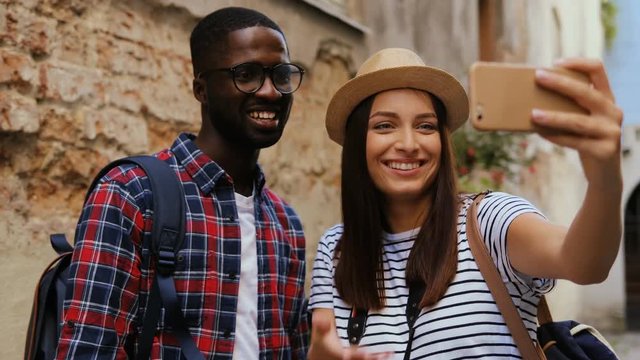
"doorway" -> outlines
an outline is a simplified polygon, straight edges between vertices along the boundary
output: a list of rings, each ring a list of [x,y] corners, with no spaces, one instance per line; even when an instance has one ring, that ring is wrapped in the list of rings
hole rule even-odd
[[[640,186],[637,186],[632,193],[627,203],[624,215],[624,242],[625,262],[626,322],[628,330],[640,330]]]

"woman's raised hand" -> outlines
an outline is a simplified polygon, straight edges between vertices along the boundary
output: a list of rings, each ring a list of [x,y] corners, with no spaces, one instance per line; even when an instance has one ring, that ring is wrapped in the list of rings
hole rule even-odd
[[[587,180],[590,185],[603,189],[611,185],[621,186],[620,152],[621,148],[621,127],[623,119],[623,112],[615,103],[606,72],[601,60],[578,58],[570,58],[557,61],[555,65],[568,69],[581,72],[588,76],[590,84],[555,73],[539,69],[536,73],[536,80],[539,85],[569,97],[585,109],[589,113],[583,114],[548,111],[541,109],[534,109],[532,113],[532,121],[537,127],[537,131],[541,136],[555,144],[572,148],[578,151]]]

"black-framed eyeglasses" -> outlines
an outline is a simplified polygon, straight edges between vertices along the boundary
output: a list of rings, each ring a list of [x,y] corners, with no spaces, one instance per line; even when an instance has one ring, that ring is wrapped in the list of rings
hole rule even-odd
[[[196,78],[201,78],[209,73],[213,71],[224,71],[231,74],[235,87],[240,91],[247,94],[252,94],[256,92],[263,86],[265,78],[265,74],[269,74],[271,80],[276,89],[283,95],[290,94],[296,91],[299,87],[302,81],[304,69],[298,65],[290,63],[282,63],[272,66],[264,66],[258,63],[249,62],[236,65],[230,68],[223,68],[206,70],[198,74]]]

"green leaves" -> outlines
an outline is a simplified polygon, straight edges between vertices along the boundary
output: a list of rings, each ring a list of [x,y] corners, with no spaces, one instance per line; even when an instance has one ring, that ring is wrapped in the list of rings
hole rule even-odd
[[[459,183],[462,191],[476,192],[490,188],[500,190],[506,180],[514,180],[521,169],[528,166],[530,172],[535,172],[534,168],[530,166],[536,156],[527,154],[528,143],[526,135],[502,132],[478,132],[467,126],[460,129],[453,134],[453,146],[457,164],[456,168],[459,178]]]

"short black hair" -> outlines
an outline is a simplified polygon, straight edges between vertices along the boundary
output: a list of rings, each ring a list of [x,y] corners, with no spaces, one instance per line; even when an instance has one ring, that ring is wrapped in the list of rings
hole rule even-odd
[[[278,31],[284,38],[284,34],[278,25],[272,20],[265,15],[255,10],[239,7],[227,7],[214,11],[199,21],[192,31],[190,38],[190,45],[192,62],[194,75],[201,71],[202,61],[205,61],[214,47],[219,45],[221,40],[225,38],[230,32],[256,26],[263,26]]]

